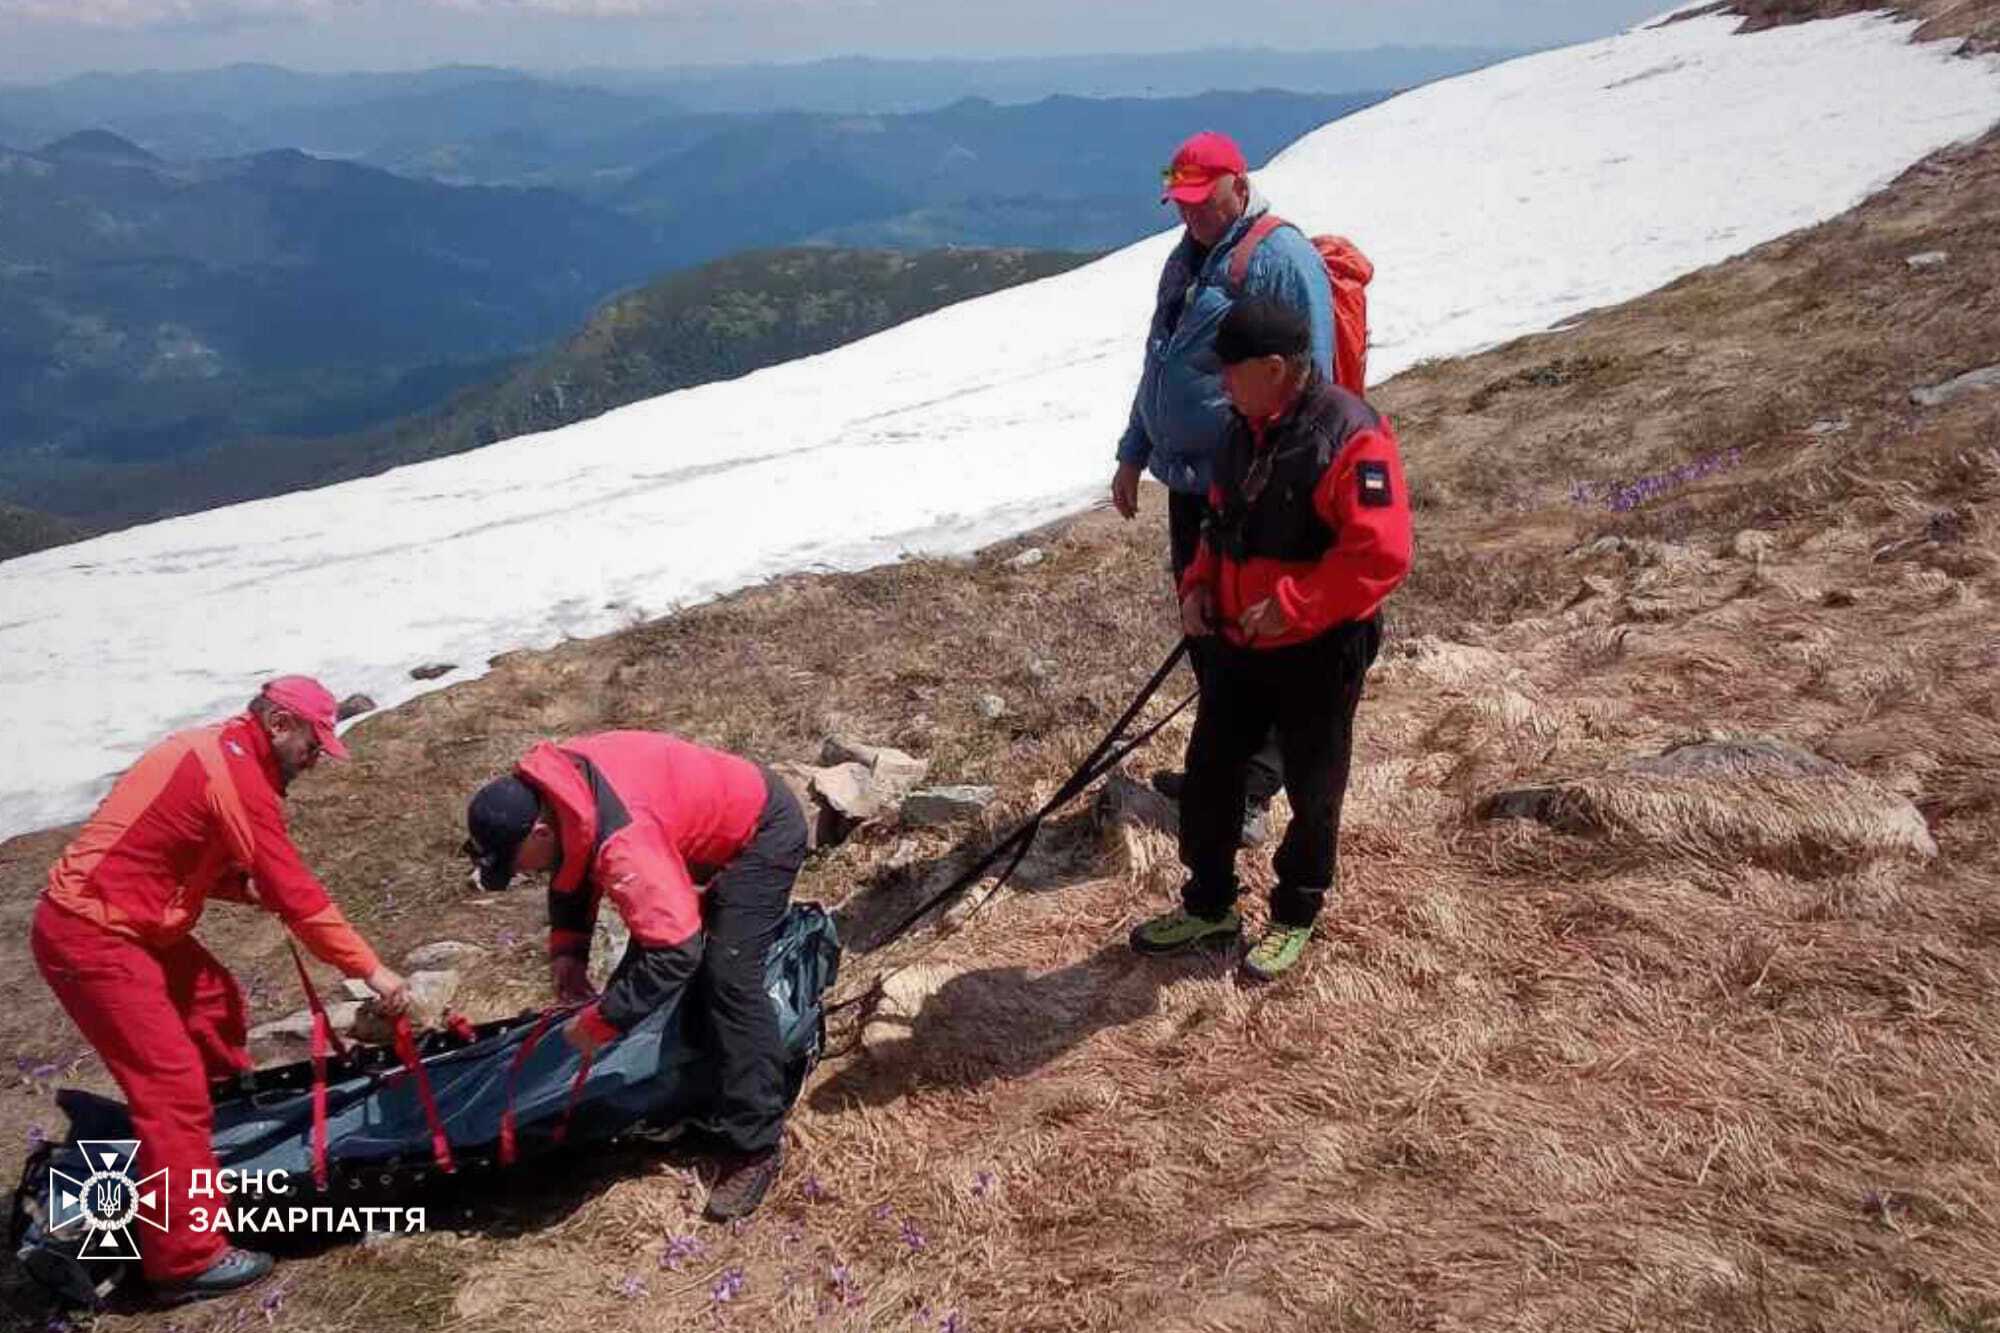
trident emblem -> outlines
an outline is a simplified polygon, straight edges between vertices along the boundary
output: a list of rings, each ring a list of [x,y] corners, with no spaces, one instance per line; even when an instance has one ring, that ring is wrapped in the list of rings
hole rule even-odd
[[[79,1254],[82,1259],[137,1260],[140,1255],[130,1227],[134,1220],[164,1231],[169,1225],[165,1168],[135,1182],[131,1173],[139,1146],[138,1141],[79,1141],[76,1146],[88,1171],[82,1180],[52,1168],[50,1172],[51,1234],[59,1233],[80,1223],[85,1231]]]

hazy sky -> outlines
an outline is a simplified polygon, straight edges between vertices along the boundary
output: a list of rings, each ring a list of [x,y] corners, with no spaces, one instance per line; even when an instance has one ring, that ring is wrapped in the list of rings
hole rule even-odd
[[[1385,44],[1548,45],[1606,35],[1671,7],[1673,0],[0,0],[0,80],[36,83],[89,69],[189,68],[252,60],[320,70],[409,68],[447,63],[496,63],[547,69],[593,64],[646,65],[794,60],[846,54],[960,56],[1161,51],[1220,46],[1347,48]]]

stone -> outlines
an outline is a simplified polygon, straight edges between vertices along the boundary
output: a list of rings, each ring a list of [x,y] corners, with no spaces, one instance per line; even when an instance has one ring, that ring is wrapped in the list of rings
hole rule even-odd
[[[983,694],[975,701],[975,706],[980,716],[986,721],[995,721],[1006,715],[1007,709],[1006,701],[1001,696],[993,694]]]
[[[250,1029],[248,1036],[252,1041],[281,1040],[311,1041],[313,1015],[309,1008]],[[329,1020],[334,1032],[345,1033],[352,1028],[362,1007],[360,1001],[333,1002],[327,1006]]]
[[[412,1027],[419,1030],[440,1027],[460,986],[460,974],[452,969],[411,973],[405,977],[409,992],[409,1005],[406,1013]],[[358,1005],[358,1011],[352,1019],[352,1034],[356,1040],[372,1044],[390,1044],[394,1038],[394,1020],[381,1009],[378,1000]]]
[[[1852,427],[1849,419],[1844,417],[1824,419],[1813,422],[1807,429],[1807,434],[1816,438],[1825,438],[1844,433]]]
[[[1917,270],[1940,267],[1948,263],[1950,257],[1948,252],[1940,251],[1929,251],[1908,256],[1905,260],[1906,266]]]
[[[928,774],[929,763],[897,749],[883,747],[877,750],[871,768],[871,777],[884,800],[891,803],[898,802],[923,782]]]
[[[828,735],[823,741],[820,756],[820,765],[829,767],[852,763],[872,767],[880,748],[843,734]]]
[[[420,681],[427,681],[439,678],[458,668],[457,664],[440,662],[421,665],[410,670],[409,674],[412,679]]]
[[[2000,364],[1971,371],[1937,385],[1915,389],[1909,394],[1912,402],[1921,407],[1936,407],[1943,406],[1972,393],[2000,388]]]
[[[882,813],[886,806],[871,769],[861,763],[846,763],[835,766],[813,770],[810,781],[812,792],[830,807],[851,819],[862,820],[873,818]]]
[[[337,709],[337,720],[343,722],[355,717],[375,710],[379,705],[367,694],[355,693],[340,702]]]
[[[1052,678],[1054,674],[1054,663],[1044,659],[1035,659],[1028,664],[1027,673],[1033,679],[1039,682],[1044,682]]]
[[[1731,543],[1730,550],[1739,559],[1757,561],[1767,558],[1776,551],[1776,539],[1770,532],[1754,529],[1747,529],[1736,534]]]
[[[341,982],[341,988],[348,998],[361,1003],[374,998],[375,993],[365,980],[354,978],[343,978]]]
[[[1116,772],[1108,779],[1099,793],[1093,807],[1094,816],[1100,825],[1133,824],[1171,833],[1178,830],[1179,807],[1177,803],[1157,791],[1149,784],[1140,782],[1123,772]]]
[[[912,827],[932,827],[979,818],[996,797],[996,790],[989,786],[956,785],[914,791],[902,804],[901,819],[904,825]]]
[[[588,984],[601,993],[608,984],[611,974],[622,960],[630,942],[630,932],[619,912],[611,904],[600,904],[599,914],[593,929],[591,953],[587,970]]]
[[[458,998],[458,973],[451,968],[433,973],[412,973],[403,979],[410,989],[409,1026],[419,1030],[444,1026],[444,1016],[452,1011],[452,999]],[[354,1016],[354,1040],[384,1047],[396,1039],[396,1021],[384,1013],[379,1001],[367,1001]]]
[[[445,940],[424,945],[405,954],[403,961],[404,968],[414,972],[459,967],[484,957],[487,951],[480,946],[461,941]]]
[[[1031,547],[1002,562],[1008,567],[1019,570],[1030,569],[1046,560],[1046,554],[1041,547]]]

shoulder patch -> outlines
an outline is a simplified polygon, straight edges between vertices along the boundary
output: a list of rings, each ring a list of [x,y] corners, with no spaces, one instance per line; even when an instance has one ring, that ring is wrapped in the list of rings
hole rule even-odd
[[[1357,467],[1359,504],[1364,507],[1389,507],[1393,501],[1389,470],[1385,462],[1377,460],[1362,460]]]

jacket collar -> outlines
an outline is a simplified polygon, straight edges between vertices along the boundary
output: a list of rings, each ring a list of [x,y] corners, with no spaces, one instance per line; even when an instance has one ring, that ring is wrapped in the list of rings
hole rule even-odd
[[[273,791],[281,796],[286,792],[287,786],[271,740],[261,721],[253,714],[246,712],[229,719],[223,726],[224,740],[236,742],[248,750]]]
[[[561,859],[550,882],[556,892],[576,889],[587,873],[596,847],[599,820],[596,802],[590,785],[573,756],[552,743],[542,742],[533,747],[516,767],[516,775],[533,787],[549,804],[557,821]]]

